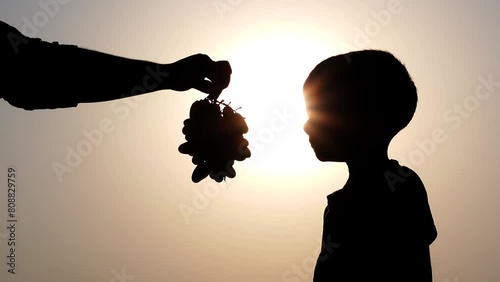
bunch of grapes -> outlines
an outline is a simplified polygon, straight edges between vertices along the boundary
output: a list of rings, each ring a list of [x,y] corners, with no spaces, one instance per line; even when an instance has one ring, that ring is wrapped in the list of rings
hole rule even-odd
[[[218,182],[222,182],[227,177],[234,178],[236,174],[233,165],[235,160],[240,161],[250,157],[251,153],[248,147],[248,142],[242,135],[248,132],[248,128],[243,117],[228,105],[218,101],[206,98],[193,103],[190,110],[190,117],[184,121],[184,126],[182,131],[185,136],[186,142],[179,146],[179,152],[185,154],[192,156],[192,161],[196,166],[192,174],[192,181],[197,183],[208,176]],[[223,108],[221,112],[221,105]]]

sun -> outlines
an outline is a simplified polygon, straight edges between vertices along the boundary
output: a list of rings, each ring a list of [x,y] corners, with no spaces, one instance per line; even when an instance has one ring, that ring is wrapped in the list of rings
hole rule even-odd
[[[303,126],[307,119],[302,90],[302,86],[310,71],[321,61],[328,57],[333,55],[323,40],[310,34],[302,33],[280,29],[253,36],[235,43],[225,54],[231,64],[233,71],[230,85],[223,93],[220,98],[229,100],[233,108],[242,107],[237,111],[244,116],[249,127],[249,131],[245,136],[250,143],[249,147],[253,156],[244,162],[249,168],[264,173],[289,175],[314,169],[319,163],[308,141],[308,137],[303,130]]]

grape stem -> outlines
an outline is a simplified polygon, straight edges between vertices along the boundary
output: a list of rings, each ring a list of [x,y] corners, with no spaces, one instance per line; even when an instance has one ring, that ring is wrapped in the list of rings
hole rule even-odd
[[[216,99],[208,98],[208,97],[204,99],[208,100],[213,103],[223,105],[227,107],[230,107],[232,109],[230,106],[230,104],[232,102],[227,103],[229,104],[224,103],[224,100],[219,101]],[[240,107],[236,109],[233,109],[234,113],[235,112],[238,110],[242,108],[243,107]]]

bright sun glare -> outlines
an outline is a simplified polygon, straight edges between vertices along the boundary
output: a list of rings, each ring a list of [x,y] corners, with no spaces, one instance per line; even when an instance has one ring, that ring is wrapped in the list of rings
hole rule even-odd
[[[310,171],[320,164],[308,142],[308,137],[303,130],[303,126],[307,118],[303,97],[302,88],[304,82],[312,68],[327,57],[334,55],[324,42],[314,37],[296,32],[277,31],[253,37],[237,44],[228,51],[228,57],[233,69],[230,87],[222,93],[221,100],[226,98],[231,102],[233,107],[243,107],[238,111],[245,117],[250,131],[244,136],[249,140],[252,157],[244,162],[253,170],[257,170],[261,173],[279,174],[290,175],[294,173]]]

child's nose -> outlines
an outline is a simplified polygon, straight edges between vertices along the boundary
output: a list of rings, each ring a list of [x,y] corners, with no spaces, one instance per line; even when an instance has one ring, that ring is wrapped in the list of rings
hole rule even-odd
[[[306,121],[303,127],[303,129],[308,136],[310,133],[310,131],[311,127],[309,119],[308,121]]]

